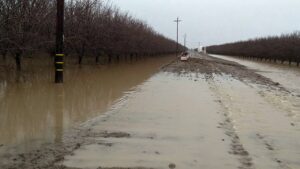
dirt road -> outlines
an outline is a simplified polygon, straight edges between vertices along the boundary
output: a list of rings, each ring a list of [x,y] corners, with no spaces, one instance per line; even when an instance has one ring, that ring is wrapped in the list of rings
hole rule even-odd
[[[258,74],[244,66],[232,62],[203,55],[198,55],[186,62],[175,61],[163,67],[160,73],[153,76],[144,83],[139,85],[131,92],[123,96],[119,103],[114,106],[111,110],[102,116],[89,121],[66,134],[62,144],[48,146],[44,149],[27,154],[23,154],[16,157],[6,157],[5,164],[1,167],[24,168],[113,169],[127,168],[132,169],[164,168],[197,169],[202,168],[221,169],[252,169],[256,168],[269,169],[295,169],[300,168],[300,98],[278,83]]]

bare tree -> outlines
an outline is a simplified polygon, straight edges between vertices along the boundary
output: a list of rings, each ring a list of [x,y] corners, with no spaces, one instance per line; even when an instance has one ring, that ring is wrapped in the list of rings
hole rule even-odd
[[[209,53],[220,54],[235,56],[242,57],[246,57],[254,59],[273,61],[275,62],[279,61],[283,62],[288,61],[290,65],[294,61],[299,67],[300,57],[299,59],[300,53],[300,32],[293,33],[279,36],[268,37],[249,40],[247,41],[243,41],[221,45],[213,46],[208,47],[207,49]]]
[[[114,6],[101,0],[67,0],[65,7],[65,51],[71,57],[77,57],[80,65],[85,57],[88,56],[96,57],[95,62],[98,63],[101,56],[107,56],[110,63],[114,58],[118,60],[129,55],[133,56],[156,55],[175,52],[176,42],[167,38],[159,34],[142,21],[134,18],[127,13],[122,12]],[[5,60],[8,53],[15,59],[17,69],[21,71],[21,61],[22,57],[29,54],[33,56],[39,53],[48,53],[54,56],[55,36],[55,13],[56,11],[55,0],[0,0],[0,53]],[[180,50],[185,50],[182,45]]]

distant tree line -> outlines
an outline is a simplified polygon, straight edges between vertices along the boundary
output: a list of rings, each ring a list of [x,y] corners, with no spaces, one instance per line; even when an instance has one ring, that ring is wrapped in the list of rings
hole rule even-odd
[[[131,57],[157,55],[163,54],[174,53],[176,44],[173,40],[167,38],[156,32],[144,22],[134,18],[127,13],[122,12],[114,6],[101,0],[66,0],[65,9],[65,50],[66,54],[77,59],[80,65],[85,56],[94,57],[97,63],[101,57],[106,57],[109,63],[114,59],[119,59],[122,57]],[[21,70],[21,63],[22,57],[29,55],[33,56],[42,53],[55,54],[56,8],[56,0],[0,0],[0,52],[4,60],[8,57],[14,57],[17,68]],[[180,50],[185,49],[180,44]]]
[[[252,58],[262,60],[272,61],[276,62],[278,61],[282,62],[282,63],[286,61],[290,64],[293,62],[299,66],[300,60],[300,32],[294,32],[296,33],[287,34],[279,36],[268,37],[264,38],[259,38],[246,41],[243,41],[208,47],[207,50],[209,53],[226,55],[242,57]]]

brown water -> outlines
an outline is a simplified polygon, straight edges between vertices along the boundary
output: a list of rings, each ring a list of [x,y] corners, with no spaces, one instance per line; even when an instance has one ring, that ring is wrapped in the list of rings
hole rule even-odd
[[[73,126],[98,116],[104,112],[128,91],[133,90],[138,85],[142,83],[158,71],[161,66],[171,61],[174,57],[168,56],[166,57],[147,59],[131,63],[122,63],[104,66],[88,65],[79,66],[75,65],[67,65],[65,76],[65,82],[62,86],[53,84],[53,71],[52,64],[45,64],[38,66],[34,65],[31,70],[27,68],[20,74],[16,75],[15,72],[7,71],[0,81],[0,145],[11,146],[17,146],[18,151],[22,152],[45,143],[58,142],[62,139],[63,132]]]

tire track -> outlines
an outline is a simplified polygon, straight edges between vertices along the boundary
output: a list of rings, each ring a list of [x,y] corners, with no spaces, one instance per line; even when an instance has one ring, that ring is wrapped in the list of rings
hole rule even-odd
[[[255,169],[255,168],[252,157],[243,145],[239,137],[237,132],[234,127],[234,124],[230,116],[230,109],[223,102],[222,94],[220,92],[214,81],[213,76],[214,75],[208,74],[205,77],[213,93],[218,97],[220,105],[221,105],[224,110],[224,113],[222,114],[223,118],[223,122],[219,123],[219,128],[222,128],[227,136],[229,137],[231,142],[230,145],[231,150],[227,153],[237,156],[240,164],[239,169]]]

